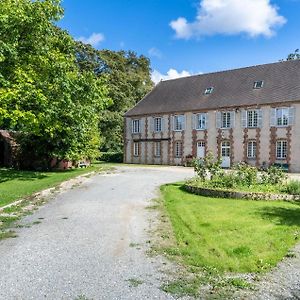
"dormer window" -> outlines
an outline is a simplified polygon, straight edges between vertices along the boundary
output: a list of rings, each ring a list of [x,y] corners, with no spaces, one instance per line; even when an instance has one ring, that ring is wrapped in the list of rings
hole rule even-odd
[[[206,95],[212,94],[212,93],[214,89],[213,87],[210,87],[206,88],[206,89],[204,93]]]
[[[263,87],[264,83],[264,81],[255,81],[254,84],[253,88],[256,89],[261,89]]]

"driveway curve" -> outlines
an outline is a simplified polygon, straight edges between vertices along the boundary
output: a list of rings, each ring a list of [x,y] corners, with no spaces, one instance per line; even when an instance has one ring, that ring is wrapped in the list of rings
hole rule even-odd
[[[159,289],[162,275],[159,271],[161,264],[160,258],[150,258],[145,253],[145,245],[149,238],[148,233],[150,213],[145,208],[150,204],[150,200],[157,196],[157,187],[163,184],[182,180],[193,176],[193,171],[187,168],[177,167],[131,167],[121,167],[111,174],[96,175],[81,185],[61,193],[32,215],[24,218],[23,223],[42,222],[29,228],[21,228],[17,230],[18,238],[0,241],[0,299],[95,299],[174,299]]]

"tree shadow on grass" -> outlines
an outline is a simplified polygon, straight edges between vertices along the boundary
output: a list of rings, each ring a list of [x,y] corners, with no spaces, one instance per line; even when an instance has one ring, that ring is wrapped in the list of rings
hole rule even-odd
[[[49,176],[44,173],[42,173],[31,171],[22,171],[11,169],[4,168],[0,168],[0,183],[1,183],[17,179],[18,180],[22,180],[26,181],[38,179],[42,179],[47,177]]]
[[[267,219],[278,225],[299,226],[300,228],[300,208],[296,207],[295,208],[277,207],[264,207],[260,209],[259,209],[256,213],[260,215],[263,219]]]

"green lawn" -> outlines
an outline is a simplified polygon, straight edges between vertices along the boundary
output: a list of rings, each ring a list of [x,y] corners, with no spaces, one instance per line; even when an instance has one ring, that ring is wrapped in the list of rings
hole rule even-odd
[[[55,186],[64,181],[89,172],[96,171],[100,171],[106,169],[111,166],[107,164],[103,164],[97,163],[88,168],[74,169],[65,171],[47,172],[21,171],[10,169],[0,168],[0,207],[8,204],[23,197],[28,196],[36,192]]]
[[[226,271],[243,273],[267,271],[278,263],[298,241],[300,237],[300,205],[286,202],[247,201],[242,200],[219,199],[194,195],[184,192],[181,184],[170,184],[161,187],[165,207],[170,218],[177,242],[172,249],[168,249],[168,253],[179,255],[188,266],[211,267],[221,272]]]

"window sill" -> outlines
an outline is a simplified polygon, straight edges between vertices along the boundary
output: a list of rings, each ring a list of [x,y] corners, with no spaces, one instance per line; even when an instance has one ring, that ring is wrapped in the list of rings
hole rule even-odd
[[[196,128],[195,130],[199,131],[203,131],[207,129],[208,128]]]
[[[185,130],[181,129],[183,130],[175,130],[175,129],[172,131],[177,132],[181,132]]]

